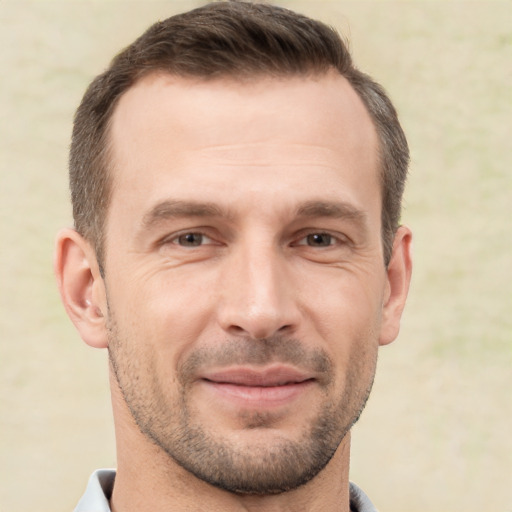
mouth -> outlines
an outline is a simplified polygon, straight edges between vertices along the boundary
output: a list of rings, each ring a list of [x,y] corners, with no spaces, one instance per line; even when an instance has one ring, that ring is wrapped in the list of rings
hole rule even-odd
[[[204,373],[200,379],[207,388],[222,399],[234,402],[239,406],[268,407],[283,405],[297,398],[311,386],[316,380],[313,376],[290,367],[280,365],[261,369],[257,369],[246,367],[237,367]]]

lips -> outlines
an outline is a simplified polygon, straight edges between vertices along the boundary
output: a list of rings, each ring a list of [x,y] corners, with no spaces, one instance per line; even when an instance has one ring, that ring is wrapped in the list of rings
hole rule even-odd
[[[274,366],[268,368],[256,370],[252,368],[239,367],[226,369],[219,371],[206,372],[201,376],[204,380],[219,384],[227,384],[251,387],[273,387],[297,384],[307,381],[312,380],[312,376],[289,367],[281,366]]]
[[[314,383],[315,379],[310,375],[286,366],[274,366],[269,368],[259,369],[238,367],[203,373],[200,379],[207,389],[219,399],[230,402],[239,407],[247,407],[261,409],[266,409],[270,407],[276,407],[288,404],[300,396]]]

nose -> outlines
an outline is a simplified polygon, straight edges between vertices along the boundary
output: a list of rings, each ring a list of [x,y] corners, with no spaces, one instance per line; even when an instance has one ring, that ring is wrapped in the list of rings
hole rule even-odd
[[[227,262],[220,284],[221,298],[218,304],[218,320],[223,330],[231,335],[262,339],[278,334],[292,334],[299,326],[300,312],[297,302],[297,290],[298,284],[294,278],[285,257],[278,248],[261,247],[237,251]]]

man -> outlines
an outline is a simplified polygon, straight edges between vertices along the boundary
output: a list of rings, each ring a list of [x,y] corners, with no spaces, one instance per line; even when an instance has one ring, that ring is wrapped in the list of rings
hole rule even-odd
[[[368,498],[348,480],[350,431],[365,405],[374,377],[378,347],[396,339],[411,275],[410,230],[398,225],[401,199],[408,163],[408,147],[391,102],[380,87],[354,67],[341,38],[325,25],[283,9],[266,5],[220,2],[159,22],[113,60],[109,68],[91,83],[76,114],[70,158],[70,176],[75,226],[58,235],[55,268],[64,305],[86,344],[108,349],[118,457],[117,472],[103,470],[94,474],[76,511],[215,510],[374,511]]]

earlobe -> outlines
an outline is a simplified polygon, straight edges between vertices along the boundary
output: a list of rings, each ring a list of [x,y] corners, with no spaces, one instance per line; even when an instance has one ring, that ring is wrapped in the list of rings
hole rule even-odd
[[[380,345],[385,345],[391,343],[398,335],[400,327],[400,321],[408,293],[411,278],[412,268],[412,257],[411,253],[412,235],[410,229],[404,226],[400,226],[395,235],[391,258],[387,268],[387,284],[383,307],[383,313],[380,337],[379,341]]]
[[[95,252],[90,243],[73,229],[64,229],[58,233],[55,248],[54,269],[62,301],[68,315],[83,339],[88,345],[98,348],[106,348],[108,344],[106,321],[107,307],[104,282],[100,274]]]

